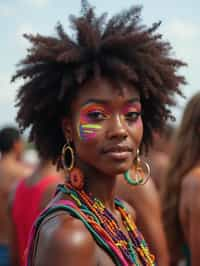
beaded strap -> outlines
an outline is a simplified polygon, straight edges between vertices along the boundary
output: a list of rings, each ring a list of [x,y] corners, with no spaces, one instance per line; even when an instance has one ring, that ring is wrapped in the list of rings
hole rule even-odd
[[[57,212],[58,211],[65,211],[69,213],[74,217],[79,219],[83,222],[86,227],[92,234],[94,238],[98,244],[100,246],[106,251],[110,254],[113,260],[117,266],[126,265],[128,266],[125,261],[122,265],[115,253],[110,247],[96,232],[89,223],[86,218],[84,212],[92,217],[98,222],[96,218],[91,212],[86,210],[82,212],[79,210],[77,210],[77,207],[72,201],[68,200],[60,200],[52,206],[45,210],[38,219],[34,225],[32,229],[31,236],[29,240],[27,257],[25,265],[28,266],[32,266],[32,259],[34,251],[34,239],[37,239],[37,235],[39,231],[40,226],[45,219],[46,218],[53,213]],[[123,261],[123,257],[121,257],[122,262]]]
[[[121,215],[123,221],[126,226],[127,224],[127,229],[130,240],[127,241],[129,255],[131,258],[132,263],[128,262],[112,238],[105,230],[102,226],[101,216],[98,216],[96,212],[92,211],[88,208],[87,203],[81,202],[76,193],[72,193],[72,191],[68,188],[63,185],[58,185],[57,192],[61,191],[66,194],[70,195],[70,197],[75,201],[67,200],[60,200],[44,210],[32,228],[32,232],[28,247],[29,247],[29,250],[27,258],[26,266],[32,266],[31,262],[34,255],[34,250],[37,244],[37,236],[39,233],[40,227],[43,221],[50,215],[58,211],[66,211],[72,216],[76,218],[81,220],[86,227],[91,233],[94,239],[100,247],[104,249],[111,257],[117,266],[141,266],[138,259],[138,253],[142,259],[142,265],[155,266],[154,259],[148,250],[146,243],[138,230],[127,214],[126,210],[123,204],[120,200],[116,199],[115,204]],[[97,200],[95,204],[97,204],[99,208],[105,208],[100,201]],[[123,245],[124,240],[119,240],[119,245]],[[112,223],[117,224],[114,217],[110,217],[115,221]]]

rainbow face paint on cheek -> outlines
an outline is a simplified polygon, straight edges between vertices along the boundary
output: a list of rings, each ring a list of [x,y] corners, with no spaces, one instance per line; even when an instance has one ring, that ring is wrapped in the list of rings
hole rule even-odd
[[[98,131],[102,129],[102,125],[100,125],[99,121],[94,121],[99,119],[98,118],[94,116],[100,114],[105,120],[107,117],[107,113],[103,107],[99,105],[95,104],[91,104],[82,108],[80,112],[79,122],[77,128],[80,139],[86,141],[92,139],[96,137]]]

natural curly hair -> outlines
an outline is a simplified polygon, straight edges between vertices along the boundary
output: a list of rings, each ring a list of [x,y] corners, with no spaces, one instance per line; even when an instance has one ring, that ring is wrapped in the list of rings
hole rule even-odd
[[[143,110],[144,133],[142,146],[147,147],[151,143],[153,130],[162,129],[167,118],[172,117],[169,107],[174,104],[173,97],[176,93],[181,94],[179,86],[185,83],[184,77],[177,74],[178,68],[186,64],[181,61],[172,58],[170,54],[171,48],[169,43],[162,40],[162,35],[155,33],[161,22],[156,23],[149,27],[141,24],[141,7],[135,6],[114,16],[108,20],[105,13],[98,17],[95,14],[93,7],[83,0],[81,13],[78,17],[70,16],[71,25],[74,32],[71,37],[65,32],[61,24],[56,27],[57,37],[48,37],[40,35],[23,35],[33,44],[25,58],[18,66],[18,70],[11,80],[14,81],[18,78],[24,78],[25,82],[19,89],[16,106],[18,107],[17,121],[22,131],[30,126],[30,140],[35,142],[41,156],[50,157],[55,162],[57,161],[65,141],[61,125],[61,119],[67,115],[66,110],[70,111],[70,105],[85,82],[98,75],[112,79],[131,83],[138,89],[141,99]]]

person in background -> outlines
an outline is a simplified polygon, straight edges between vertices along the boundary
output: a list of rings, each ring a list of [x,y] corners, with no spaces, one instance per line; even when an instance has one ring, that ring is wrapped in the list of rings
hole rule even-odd
[[[169,257],[166,239],[163,223],[162,216],[161,199],[152,179],[151,178],[144,184],[135,186],[131,186],[124,181],[123,176],[119,176],[117,182],[117,187],[116,194],[130,204],[134,208],[135,212],[136,220],[136,224],[143,234],[149,246],[156,258],[157,266],[169,266]],[[132,171],[132,177],[134,174]]]
[[[10,264],[9,259],[10,261],[9,254],[9,221],[7,213],[7,210],[9,194],[16,182],[25,176],[32,174],[32,168],[28,167],[25,163],[22,162],[21,158],[24,151],[24,143],[17,128],[10,126],[6,127],[0,128],[0,152],[1,156],[0,159],[0,265],[6,266]]]
[[[171,258],[171,265],[176,265],[181,259],[185,259],[186,265],[198,266],[200,261],[200,232],[199,228],[200,222],[200,92],[191,98],[186,107],[179,127],[175,137],[169,165],[164,179],[165,183],[163,187],[163,214],[165,226]]]
[[[163,180],[170,161],[172,148],[173,148],[173,141],[175,132],[175,128],[171,124],[167,124],[163,130],[162,133],[155,132],[153,136],[153,142],[152,146],[148,151],[147,156],[146,158],[150,166],[151,170],[151,176],[157,189],[160,195],[163,185]]]
[[[40,213],[47,205],[50,200],[54,194],[56,190],[56,186],[60,183],[64,183],[64,177],[62,172],[57,170],[56,168],[48,158],[40,158],[40,162],[35,170],[32,175],[21,180],[15,189],[12,193],[10,205],[10,216],[12,228],[11,232],[11,250],[12,266],[24,266],[24,258],[30,232],[34,222]]]
[[[55,197],[37,220],[33,228],[27,256],[27,266],[63,266],[70,265],[93,266],[133,265],[154,266],[156,261],[144,239],[134,222],[132,206],[116,197],[116,188],[117,176],[121,174],[130,184],[133,182],[129,170],[133,168],[136,173],[141,174],[140,151],[149,146],[151,142],[154,128],[162,129],[166,120],[171,114],[168,106],[173,103],[173,96],[180,92],[180,85],[185,83],[184,77],[178,75],[177,70],[185,63],[171,57],[170,46],[156,31],[160,24],[155,22],[150,28],[141,24],[140,7],[135,6],[108,19],[105,14],[97,17],[93,9],[86,1],[82,1],[82,11],[80,16],[70,16],[74,32],[71,37],[66,33],[61,25],[57,25],[57,36],[52,37],[37,35],[25,35],[33,43],[26,57],[21,63],[13,79],[23,78],[25,83],[21,87],[17,96],[19,108],[17,118],[20,128],[24,129],[30,126],[30,135],[41,155],[48,155],[58,167],[65,168],[67,172],[65,184],[59,186]],[[144,179],[142,175],[138,178],[138,182]]]

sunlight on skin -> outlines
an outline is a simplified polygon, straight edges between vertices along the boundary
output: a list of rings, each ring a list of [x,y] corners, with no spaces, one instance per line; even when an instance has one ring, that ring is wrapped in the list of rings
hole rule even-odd
[[[97,132],[102,129],[101,121],[102,122],[109,119],[110,119],[113,114],[112,110],[108,106],[103,104],[90,103],[83,106],[83,107],[80,112],[79,122],[78,123],[77,128],[78,134],[81,140],[86,141],[87,141],[96,137]],[[128,115],[136,115],[141,112],[141,105],[137,103],[128,103],[122,108],[120,116],[124,119],[124,118],[127,119]],[[140,117],[137,118],[135,122],[135,126],[140,126],[142,122]]]

